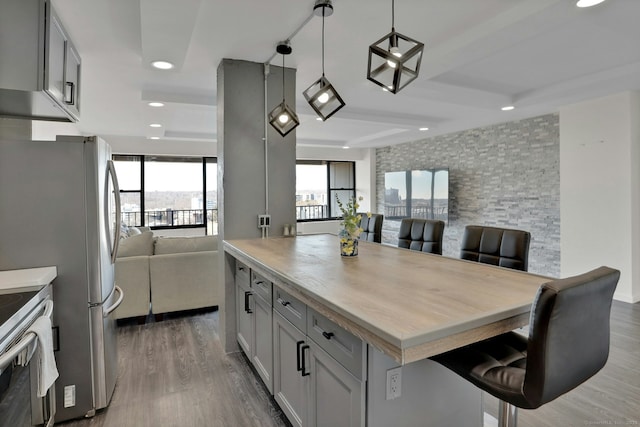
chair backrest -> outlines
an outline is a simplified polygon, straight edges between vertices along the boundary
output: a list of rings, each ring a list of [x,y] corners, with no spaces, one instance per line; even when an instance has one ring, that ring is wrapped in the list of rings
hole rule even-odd
[[[541,286],[532,306],[523,393],[533,409],[550,401],[576,387],[596,373],[604,366],[608,358],[610,341],[610,313],[613,296],[620,274],[618,270],[605,267],[601,267],[587,273],[572,277],[549,282]]]
[[[440,220],[433,220],[409,218],[402,219],[398,236],[398,247],[419,251],[442,255],[442,245],[445,223]]]
[[[524,271],[528,271],[528,256],[530,241],[530,233],[526,231],[493,227],[472,225],[469,225],[465,227],[461,245],[460,258]]]
[[[372,242],[381,243],[382,237],[382,228],[384,215],[380,214],[372,214],[368,217],[367,213],[359,213],[362,217],[360,223],[360,227],[363,228],[363,232],[360,235],[359,239]]]

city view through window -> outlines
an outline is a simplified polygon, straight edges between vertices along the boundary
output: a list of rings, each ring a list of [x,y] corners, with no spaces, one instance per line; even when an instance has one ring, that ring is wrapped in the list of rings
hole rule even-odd
[[[207,234],[218,234],[217,209],[217,165],[214,159],[205,159],[205,168],[203,172],[203,158],[188,159],[154,158],[147,159],[140,156],[118,156],[114,161],[120,185],[122,206],[121,211],[123,223],[130,226],[141,226],[173,228],[206,226]]]
[[[217,187],[217,164],[215,158],[183,158],[129,155],[114,155],[114,162],[120,186],[121,210],[122,224],[129,226],[144,226],[156,228],[180,228],[206,227],[206,234],[218,234]],[[296,166],[296,220],[318,220],[334,218],[339,215],[335,199],[336,195],[345,202],[355,195],[355,162],[316,161],[312,162],[301,161]]]

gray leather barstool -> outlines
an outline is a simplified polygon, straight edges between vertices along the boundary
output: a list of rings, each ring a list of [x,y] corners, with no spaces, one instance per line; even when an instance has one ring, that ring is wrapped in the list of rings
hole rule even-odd
[[[524,271],[528,271],[528,256],[530,241],[530,233],[526,231],[485,226],[469,225],[465,227],[461,245],[460,258]]]
[[[445,223],[440,220],[433,220],[409,218],[402,219],[398,236],[398,247],[402,248],[442,255],[442,245]]]
[[[359,239],[372,242],[381,243],[382,237],[382,227],[383,223],[384,215],[380,214],[372,214],[369,218],[366,213],[359,213],[362,217],[360,223],[360,227],[363,228],[363,232],[360,235]]]
[[[431,359],[450,369],[483,390],[500,399],[499,414],[499,427],[515,427],[517,423],[517,408],[535,409],[573,389],[591,377],[603,367],[608,359],[610,340],[610,313],[613,295],[620,275],[620,271],[605,267],[601,267],[585,274],[549,282],[541,286],[532,305],[528,338],[513,332],[507,333],[436,356]]]

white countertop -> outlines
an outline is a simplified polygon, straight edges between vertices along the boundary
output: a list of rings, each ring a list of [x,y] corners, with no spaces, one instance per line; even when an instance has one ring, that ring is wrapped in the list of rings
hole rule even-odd
[[[57,276],[57,266],[51,266],[49,267],[31,268],[27,269],[0,271],[0,294],[36,290],[43,286],[51,283]]]

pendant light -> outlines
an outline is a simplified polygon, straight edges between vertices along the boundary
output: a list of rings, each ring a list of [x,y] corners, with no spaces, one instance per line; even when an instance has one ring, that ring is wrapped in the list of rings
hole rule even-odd
[[[333,12],[333,7],[330,0],[317,0],[314,9],[314,14],[322,16],[322,76],[304,91],[303,93],[307,101],[318,115],[321,120],[325,121],[343,107],[345,103],[336,90],[325,76],[324,63],[324,45],[325,23],[325,16],[330,16]]]
[[[394,0],[392,0],[392,31],[369,47],[367,79],[379,85],[385,90],[395,94],[418,77],[424,44],[394,31],[395,7]]]
[[[276,51],[282,55],[282,86],[283,96],[282,103],[275,107],[269,114],[269,123],[284,137],[299,125],[299,120],[294,110],[287,105],[285,99],[285,55],[291,54],[292,50],[289,41],[279,42]]]

